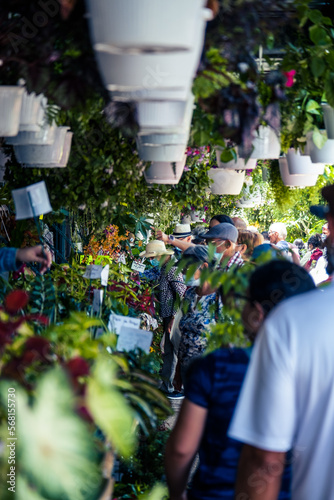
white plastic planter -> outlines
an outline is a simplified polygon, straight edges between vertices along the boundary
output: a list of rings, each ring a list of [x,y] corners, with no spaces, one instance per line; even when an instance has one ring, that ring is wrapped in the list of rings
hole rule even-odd
[[[180,162],[185,154],[187,144],[161,144],[163,145],[155,144],[141,144],[137,137],[137,147],[139,156],[143,161],[162,162]]]
[[[146,130],[152,129],[153,130],[159,129],[168,130],[180,129],[189,130],[191,122],[194,104],[194,95],[191,93],[186,101],[141,101],[136,104],[137,112],[137,119],[142,133]]]
[[[45,111],[47,104],[47,99],[42,95],[44,94],[36,95],[33,91],[30,95],[25,91],[24,91],[21,110],[19,130],[22,131],[38,132],[43,124],[44,119],[45,115]]]
[[[322,105],[324,121],[328,139],[334,139],[334,108],[327,104],[323,103]]]
[[[210,187],[212,194],[223,195],[237,195],[241,192],[245,178],[245,171],[238,172],[232,169],[220,168],[215,169],[211,168],[208,172],[209,177],[214,181]]]
[[[310,156],[306,155],[301,155],[299,150],[297,150],[290,148],[286,156],[287,160],[288,168],[290,175],[305,175],[311,174],[322,175],[324,172],[325,165],[320,163],[312,163]]]
[[[190,50],[196,36],[197,21],[206,3],[204,0],[167,0],[140,0],[121,0],[87,0],[86,2],[89,14],[91,38],[94,46],[99,43],[109,44],[116,51],[124,51],[135,50],[139,51],[152,50],[158,51],[175,50]]]
[[[145,170],[144,175],[145,179],[148,184],[178,184],[181,178],[184,168],[186,160],[186,154],[181,161],[175,163],[175,174],[173,168],[173,164],[169,162],[153,162],[148,169]]]
[[[50,145],[54,143],[57,127],[56,125],[49,125],[47,124],[42,126],[38,132],[19,132],[16,136],[7,138],[6,141],[8,144],[17,145],[28,145],[32,144],[39,145]]]
[[[293,175],[292,176],[289,172],[287,158],[279,158],[279,165],[281,177],[284,185],[292,187],[304,187],[313,186],[316,184],[318,176],[317,174]]]
[[[32,145],[14,146],[15,153],[18,161],[23,164],[34,166],[44,164],[50,164],[54,163],[57,164],[60,162],[63,153],[66,135],[69,128],[67,127],[57,127],[55,139],[54,143],[51,145]]]
[[[232,160],[226,163],[221,161],[220,156],[221,158],[222,149],[218,147],[214,150],[216,150],[216,155],[217,165],[221,168],[226,168],[236,170],[252,170],[256,168],[257,160],[258,159],[255,159],[249,158],[247,162],[244,158],[240,158],[238,152],[238,148],[235,148],[237,153],[237,160]]]
[[[334,165],[334,139],[327,139],[325,145],[320,150],[314,143],[312,137],[313,133],[311,132],[307,134],[307,151],[309,154],[313,163],[320,163]],[[322,130],[321,133],[326,134],[326,130]]]
[[[39,164],[39,163],[28,165],[30,164],[26,164],[26,167],[35,168],[65,168],[67,165],[69,159],[73,134],[72,132],[67,132],[65,138],[63,150],[60,160],[58,163],[43,163]]]
[[[157,134],[139,135],[136,143],[140,146],[147,145],[171,145],[186,144],[189,138],[188,134],[167,134],[155,133]]]
[[[279,140],[274,131],[271,127],[267,126],[260,126],[255,138],[253,142],[253,150],[250,156],[251,159],[278,159],[280,155],[280,144]],[[242,150],[242,146],[238,148],[239,156],[245,158],[246,156]]]
[[[243,196],[242,196],[235,205],[239,208],[252,208],[256,206],[261,205],[262,201],[262,199],[260,190],[256,190],[252,193],[249,192],[249,188],[247,187],[244,191],[244,192]]]
[[[186,87],[177,89],[146,88],[135,88],[127,87],[126,91],[117,90],[109,91],[110,98],[115,101],[120,102],[137,102],[145,100],[172,101],[183,101],[187,100],[189,92]]]
[[[24,87],[14,86],[0,86],[0,137],[6,137],[13,136],[17,135],[19,128],[23,95],[24,91]]]

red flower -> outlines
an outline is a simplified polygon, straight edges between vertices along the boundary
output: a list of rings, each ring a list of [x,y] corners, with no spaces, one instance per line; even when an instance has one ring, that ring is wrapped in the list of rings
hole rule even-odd
[[[29,295],[24,291],[20,290],[17,290],[10,292],[8,296],[5,299],[4,305],[5,309],[10,315],[14,315],[16,314],[22,309],[26,306],[29,300]]]
[[[291,70],[287,72],[283,72],[286,78],[286,81],[285,86],[288,87],[292,87],[294,83],[294,75],[296,74],[296,70]]]

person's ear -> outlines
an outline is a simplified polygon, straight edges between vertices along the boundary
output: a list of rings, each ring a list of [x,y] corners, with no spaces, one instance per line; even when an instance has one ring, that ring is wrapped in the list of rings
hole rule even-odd
[[[264,311],[260,303],[256,302],[253,302],[253,310],[252,319],[253,327],[257,328],[256,329],[257,332],[260,327],[261,327],[263,322],[265,318]]]
[[[229,240],[225,240],[225,246],[226,248],[230,248],[231,246],[231,242]]]
[[[240,245],[236,245],[238,246],[238,250],[242,255],[246,252],[247,248],[247,245],[245,244],[238,244]]]

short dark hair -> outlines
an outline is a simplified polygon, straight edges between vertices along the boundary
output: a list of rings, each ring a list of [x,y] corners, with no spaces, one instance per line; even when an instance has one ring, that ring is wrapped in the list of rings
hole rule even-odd
[[[318,248],[322,249],[323,247],[323,242],[321,237],[320,234],[317,233],[313,235],[308,239],[308,244],[312,244],[314,248]]]
[[[235,226],[234,222],[233,222],[232,218],[227,215],[218,214],[218,215],[213,216],[210,221],[211,222],[212,220],[216,220],[220,223],[229,223]]]
[[[277,260],[275,259],[266,264],[262,265],[253,272],[250,278],[249,289],[249,297],[251,301],[260,303],[267,315],[280,301],[291,297],[297,295],[307,292],[316,288],[313,280],[307,271],[303,268],[293,263],[286,260]]]

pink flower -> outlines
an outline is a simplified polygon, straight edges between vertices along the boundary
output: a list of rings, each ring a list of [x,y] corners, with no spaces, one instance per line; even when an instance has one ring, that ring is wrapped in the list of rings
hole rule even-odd
[[[286,78],[286,81],[285,86],[288,87],[292,87],[294,83],[294,75],[296,74],[296,70],[291,70],[287,72],[283,72]]]

